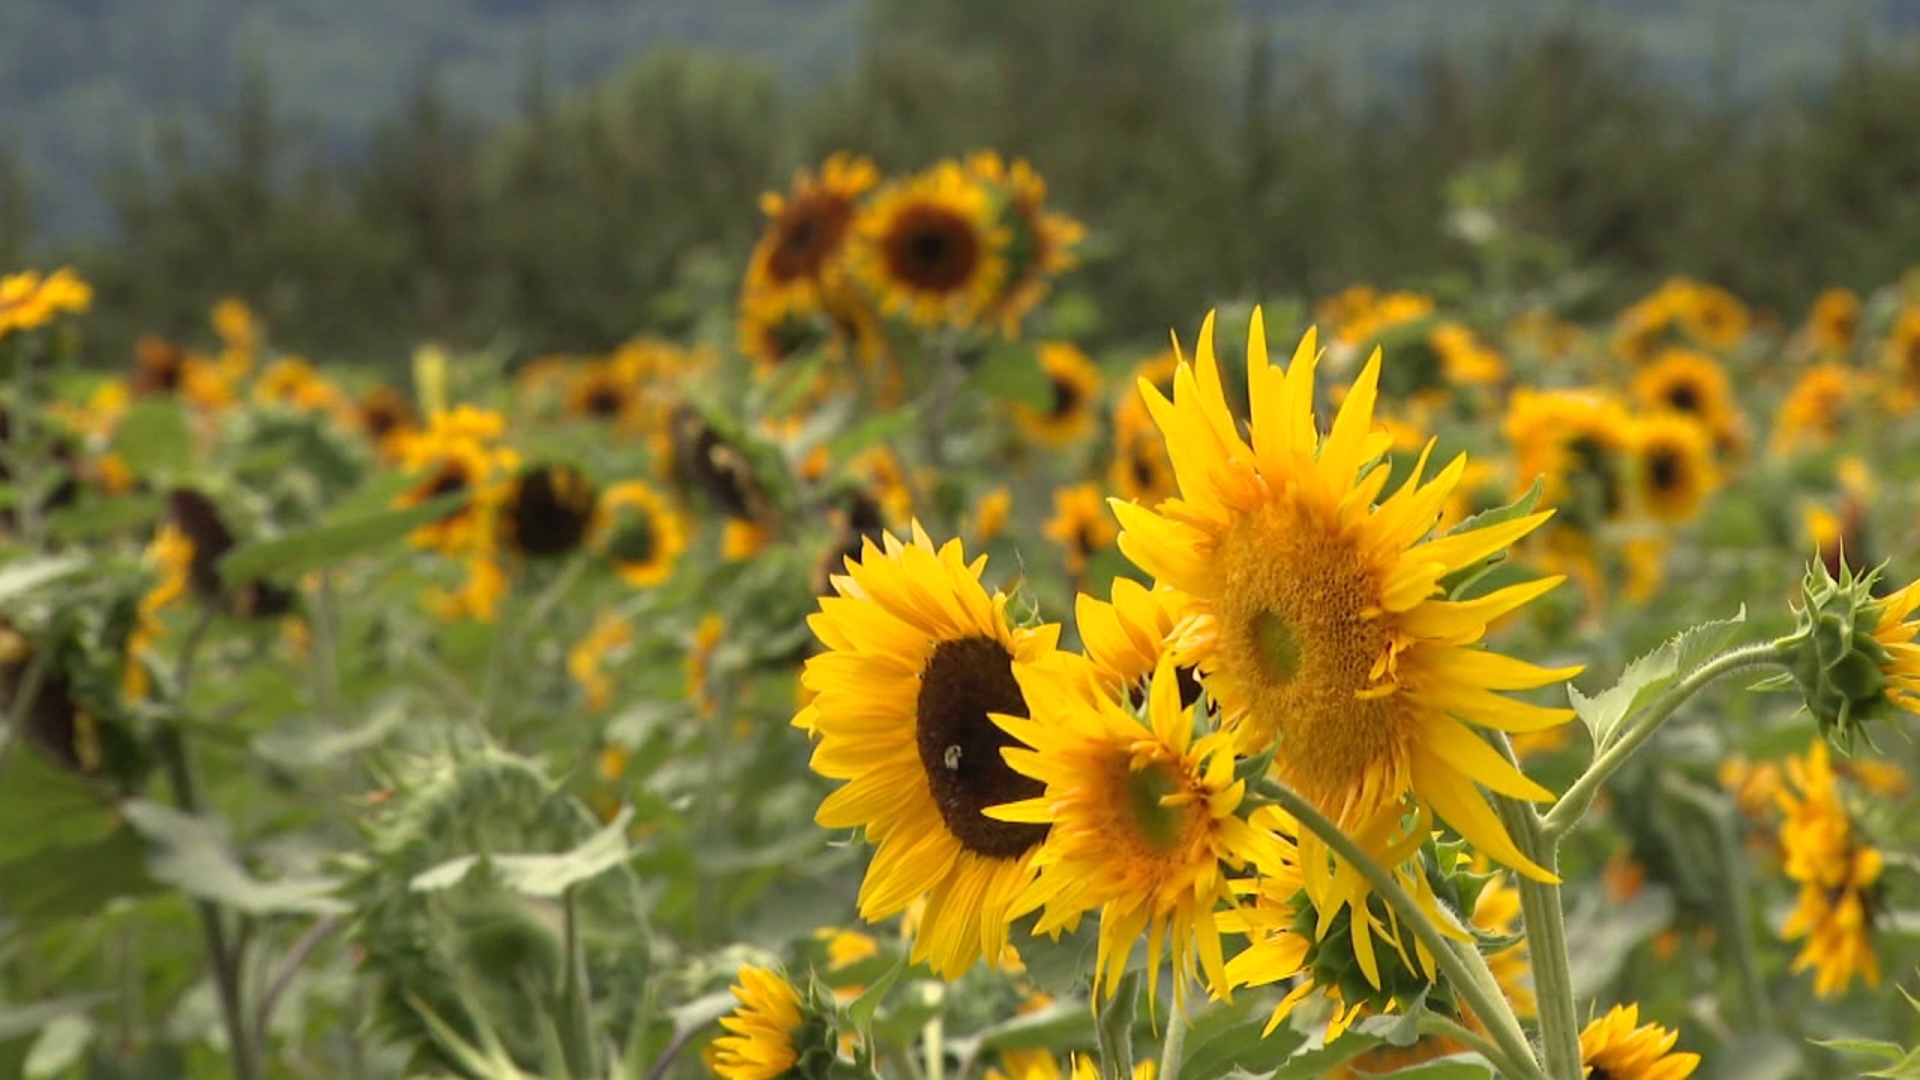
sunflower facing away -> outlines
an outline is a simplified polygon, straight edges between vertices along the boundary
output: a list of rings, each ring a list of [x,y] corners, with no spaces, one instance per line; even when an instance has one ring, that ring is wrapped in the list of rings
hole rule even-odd
[[[997,717],[1001,727],[1029,748],[1009,748],[1004,756],[1015,771],[1045,785],[1042,795],[987,811],[997,820],[1047,827],[1050,832],[1035,861],[1039,873],[1015,907],[1018,912],[1045,905],[1036,933],[1065,929],[1087,911],[1101,909],[1095,980],[1111,996],[1136,940],[1146,934],[1150,998],[1164,951],[1172,956],[1176,1002],[1182,1002],[1197,963],[1213,987],[1226,984],[1224,954],[1213,912],[1232,898],[1226,871],[1255,865],[1267,872],[1279,872],[1286,856],[1278,838],[1257,830],[1238,814],[1246,784],[1235,777],[1233,748],[1224,732],[1195,740],[1191,711],[1181,700],[1179,674],[1165,658],[1150,680],[1148,726],[1103,691],[1085,659],[1063,652],[1050,664],[1024,666],[1017,673],[1026,698],[1036,705],[1033,718]]]
[[[1045,210],[1046,186],[1044,179],[1021,158],[1007,162],[990,150],[969,155],[965,168],[978,181],[998,190],[1005,203],[1005,220],[1010,229],[1009,268],[1002,294],[992,313],[1010,337],[1018,331],[1021,319],[1044,299],[1053,277],[1072,268],[1078,261],[1072,250],[1085,236],[1085,226],[1065,215]]]
[[[1007,270],[1008,229],[996,222],[990,193],[954,162],[944,162],[927,172],[882,189],[857,222],[858,253],[854,256],[856,270],[883,309],[923,326],[971,326],[987,314],[997,298]]]
[[[1685,1080],[1693,1074],[1700,1061],[1698,1054],[1672,1052],[1678,1033],[1654,1023],[1639,1026],[1637,1005],[1616,1006],[1605,1015],[1589,1023],[1580,1036],[1582,1062],[1588,1067],[1587,1080]]]
[[[1190,597],[1190,613],[1175,653],[1196,665],[1244,752],[1281,740],[1274,766],[1279,777],[1350,831],[1413,799],[1431,808],[1470,843],[1502,863],[1544,880],[1552,876],[1521,853],[1479,789],[1543,801],[1552,794],[1522,774],[1473,729],[1531,732],[1564,723],[1572,712],[1516,702],[1499,692],[1547,686],[1578,670],[1544,668],[1478,648],[1489,622],[1540,596],[1561,579],[1547,578],[1503,588],[1470,601],[1444,599],[1439,580],[1502,551],[1548,519],[1550,511],[1438,538],[1430,536],[1434,520],[1466,469],[1463,455],[1423,484],[1430,444],[1404,485],[1381,500],[1391,467],[1379,458],[1386,439],[1370,432],[1381,358],[1376,349],[1323,437],[1313,412],[1316,336],[1310,329],[1286,370],[1268,363],[1263,318],[1255,310],[1248,348],[1252,440],[1246,443],[1226,402],[1208,317],[1194,361],[1180,366],[1172,402],[1142,384],[1172,457],[1181,495],[1153,509],[1116,500],[1121,549],[1136,565]]]
[[[861,828],[877,850],[860,889],[859,912],[868,922],[885,919],[926,898],[911,954],[945,978],[957,977],[982,955],[995,964],[1005,950],[1009,912],[1033,876],[1033,858],[1047,832],[1045,825],[999,821],[984,815],[987,808],[1039,796],[1045,785],[1013,771],[1000,754],[1013,741],[991,717],[1030,715],[1016,671],[1055,652],[1059,626],[1015,627],[1007,617],[1008,596],[987,591],[979,580],[987,560],[966,561],[958,540],[936,547],[916,521],[908,544],[887,533],[832,580],[838,595],[824,597],[809,623],[827,650],[808,660],[800,681],[815,696],[792,721],[817,741],[810,765],[819,774],[844,783],[821,804],[815,821],[831,830]]]
[[[731,989],[739,1005],[719,1022],[730,1033],[714,1041],[711,1057],[714,1073],[725,1080],[776,1080],[789,1074],[801,1058],[795,1042],[806,1023],[799,993],[778,972],[747,965],[739,970],[739,982]]]

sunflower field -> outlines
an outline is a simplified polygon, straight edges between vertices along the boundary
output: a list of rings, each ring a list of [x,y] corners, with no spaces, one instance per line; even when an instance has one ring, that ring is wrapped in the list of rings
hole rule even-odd
[[[1407,1076],[1424,1080],[1778,1080],[1920,1075],[1920,816],[1911,805],[1920,676],[1920,278],[1808,296],[1796,313],[1756,309],[1712,282],[1676,277],[1608,318],[1572,317],[1546,289],[1443,295],[1358,284],[1330,296],[1219,297],[1213,308],[1148,313],[1171,337],[1113,346],[1075,273],[1115,253],[1027,161],[983,151],[891,175],[855,153],[830,154],[760,201],[761,235],[682,337],[641,336],[591,356],[397,342],[407,378],[285,350],[255,308],[218,296],[195,333],[144,336],[125,359],[89,344],[102,297],[71,268],[0,275],[0,1075],[34,1077],[1102,1080]],[[1458,226],[1501,258],[1498,223],[1469,216]]]

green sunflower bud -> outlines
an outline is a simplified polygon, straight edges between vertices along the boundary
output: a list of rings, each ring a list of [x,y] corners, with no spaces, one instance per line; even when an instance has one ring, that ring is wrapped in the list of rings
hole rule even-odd
[[[1892,684],[1885,672],[1890,654],[1873,633],[1878,619],[1877,601],[1870,591],[1878,571],[1856,575],[1842,563],[1840,577],[1836,580],[1822,563],[1813,563],[1803,581],[1798,630],[1785,641],[1789,648],[1787,667],[1823,737],[1841,749],[1851,749],[1854,738],[1869,721],[1897,710],[1886,694]]]

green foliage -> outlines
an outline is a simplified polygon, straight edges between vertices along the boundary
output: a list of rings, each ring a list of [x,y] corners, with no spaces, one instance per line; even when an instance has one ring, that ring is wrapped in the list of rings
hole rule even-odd
[[[1732,644],[1745,629],[1745,608],[1731,618],[1702,623],[1679,633],[1661,647],[1633,661],[1610,688],[1590,696],[1570,685],[1569,694],[1573,707],[1592,735],[1596,754],[1606,752],[1620,735],[1622,723],[1660,696],[1678,680]]]

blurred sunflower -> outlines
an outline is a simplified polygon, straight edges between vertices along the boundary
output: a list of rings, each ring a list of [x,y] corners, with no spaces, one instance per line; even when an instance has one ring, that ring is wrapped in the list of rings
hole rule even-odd
[[[1663,351],[1657,359],[1641,367],[1634,375],[1631,386],[1633,396],[1645,409],[1669,411],[1686,415],[1701,423],[1711,433],[1716,449],[1724,454],[1739,450],[1745,439],[1745,429],[1725,370],[1711,357],[1690,349],[1675,347]]]
[[[347,400],[337,386],[323,376],[308,361],[295,357],[287,357],[276,361],[265,370],[254,384],[252,395],[254,402],[265,405],[279,405],[305,412],[341,413],[346,410]]]
[[[1088,910],[1101,909],[1094,985],[1111,997],[1136,940],[1146,935],[1149,1001],[1158,980],[1163,945],[1172,960],[1176,1008],[1183,1002],[1197,963],[1211,986],[1226,986],[1225,959],[1213,912],[1233,899],[1226,871],[1256,866],[1264,872],[1280,872],[1288,854],[1274,835],[1256,830],[1238,815],[1246,784],[1234,776],[1234,757],[1228,735],[1216,733],[1195,741],[1193,719],[1181,699],[1181,678],[1165,657],[1151,678],[1146,724],[1102,690],[1085,660],[1065,652],[1055,662],[1016,669],[1025,700],[1034,703],[1032,719],[998,715],[994,721],[1026,747],[1008,748],[1004,757],[1015,772],[1046,785],[1044,792],[1026,800],[988,809],[989,818],[1047,828],[1047,838],[1033,862],[1038,874],[1016,903],[1015,914],[1042,906],[1036,934],[1068,929]]]
[[[1009,268],[999,299],[990,313],[1009,337],[1017,335],[1021,320],[1044,299],[1054,278],[1076,266],[1078,260],[1072,249],[1085,237],[1085,226],[1070,217],[1045,210],[1046,186],[1044,179],[1023,160],[1004,161],[996,152],[982,151],[969,156],[964,165],[973,179],[998,191],[1005,207],[1004,221],[1010,231],[1007,252]]]
[[[599,358],[586,361],[566,379],[563,399],[566,415],[607,423],[620,430],[629,430],[641,422],[643,411],[639,387],[632,374],[610,358]]]
[[[957,539],[937,548],[916,521],[909,544],[887,534],[833,580],[838,595],[825,597],[809,623],[828,650],[807,660],[800,680],[815,696],[792,721],[817,741],[810,766],[823,776],[845,782],[822,802],[815,821],[830,829],[861,829],[877,848],[859,892],[860,915],[873,923],[926,900],[911,953],[944,978],[956,978],[981,957],[996,965],[1005,950],[1010,911],[1033,876],[1033,859],[1048,831],[1041,825],[995,821],[984,810],[1042,794],[1043,784],[1012,771],[1000,751],[1015,742],[990,717],[1030,715],[1016,671],[1055,652],[1059,626],[1014,627],[1007,617],[1008,597],[981,586],[985,557],[967,563]]]
[[[1776,454],[1786,454],[1808,445],[1823,445],[1839,435],[1855,392],[1855,376],[1852,370],[1839,363],[1827,362],[1808,367],[1800,376],[1780,403],[1775,415],[1770,448]]]
[[[495,516],[496,539],[500,548],[529,558],[550,558],[568,555],[579,549],[593,530],[599,511],[597,496],[590,481],[579,469],[567,464],[535,464],[521,469],[507,485]]]
[[[1539,392],[1522,386],[1512,394],[1502,428],[1514,451],[1514,481],[1524,489],[1537,477],[1543,480],[1542,502],[1562,510],[1568,518],[1564,523],[1588,531],[1626,511],[1629,493],[1631,418],[1623,406],[1608,394],[1592,389],[1558,389]]]
[[[1920,305],[1902,307],[1891,328],[1884,348],[1886,366],[1910,399],[1920,396]]]
[[[597,616],[588,633],[568,651],[566,665],[569,676],[582,693],[588,712],[600,712],[608,706],[612,690],[612,682],[605,670],[608,659],[631,645],[633,636],[631,620],[614,611],[606,611]]]
[[[1007,272],[1006,249],[1010,238],[1007,228],[997,222],[991,192],[966,174],[960,165],[949,160],[911,179],[893,182],[879,192],[857,220],[854,267],[883,310],[922,326],[971,326],[989,314],[998,297]]]
[[[839,152],[829,157],[815,173],[804,170],[797,172],[788,195],[769,192],[761,196],[761,208],[769,221],[751,255],[743,285],[742,304],[803,313],[820,310],[845,286],[844,254],[856,220],[859,200],[880,181],[879,171],[869,159]]]
[[[1681,325],[1693,338],[1714,349],[1723,350],[1731,349],[1745,339],[1751,327],[1751,316],[1744,304],[1728,290],[1711,284],[1683,280],[1674,287],[1679,295],[1677,310]]]
[[[625,481],[610,486],[600,499],[601,514],[594,545],[603,553],[617,574],[633,588],[650,588],[665,582],[672,574],[675,565],[686,544],[686,528],[681,518],[658,492],[640,481]]]
[[[440,620],[450,622],[470,621],[491,622],[497,618],[501,600],[511,588],[511,579],[490,545],[483,542],[481,546],[464,550],[458,555],[465,576],[456,588],[431,590],[427,596],[427,605]]]
[[[1786,765],[1788,785],[1775,796],[1783,816],[1778,835],[1786,876],[1800,886],[1798,901],[1780,933],[1786,941],[1806,939],[1790,970],[1794,973],[1814,969],[1816,997],[1842,996],[1857,975],[1869,988],[1881,982],[1873,935],[1875,917],[1881,909],[1881,877],[1886,858],[1876,847],[1864,842],[1839,793],[1826,742],[1816,738],[1806,757],[1790,759]]]
[[[1108,484],[1119,498],[1149,506],[1156,506],[1178,492],[1164,438],[1149,420],[1143,427],[1116,424],[1113,459],[1108,468]]]
[[[1637,1005],[1616,1005],[1605,1015],[1589,1023],[1580,1035],[1582,1062],[1587,1068],[1587,1080],[1687,1080],[1701,1062],[1698,1054],[1671,1052],[1678,1038],[1677,1032],[1652,1023],[1639,1026]]]
[[[1043,1049],[1011,1050],[1002,1052],[1002,1068],[989,1067],[985,1072],[985,1080],[1099,1080],[1101,1073],[1097,1061],[1090,1056],[1071,1054],[1064,1068],[1051,1051]],[[1156,1080],[1159,1064],[1151,1058],[1135,1061],[1130,1080]]]
[[[970,529],[976,547],[983,546],[1003,534],[1012,508],[1012,493],[1003,486],[989,490],[981,496],[971,516]]]
[[[213,361],[202,355],[160,338],[148,335],[138,339],[135,348],[135,369],[127,384],[134,396],[170,395],[203,408],[219,408],[233,403],[231,383],[221,375]]]
[[[1663,288],[1624,309],[1618,316],[1612,339],[1612,351],[1635,365],[1653,360],[1670,339],[1670,333],[1678,318],[1678,298],[1670,288]]]
[[[1505,380],[1507,372],[1505,360],[1498,351],[1484,343],[1468,328],[1458,323],[1449,321],[1438,324],[1429,334],[1429,343],[1441,359],[1443,376],[1448,386],[1496,386]]]
[[[396,498],[396,506],[415,506],[452,493],[468,493],[469,500],[447,514],[415,529],[410,538],[413,545],[453,554],[477,549],[487,538],[487,519],[505,486],[504,479],[518,464],[518,454],[496,442],[505,434],[506,418],[498,412],[465,405],[435,414],[426,429],[406,439],[400,465],[416,482]]]
[[[1693,418],[1675,413],[1655,413],[1636,420],[1631,440],[1637,462],[1644,506],[1651,517],[1664,522],[1683,522],[1695,518],[1719,482],[1709,430]]]
[[[126,640],[121,692],[128,703],[144,699],[153,688],[147,664],[147,656],[163,635],[165,628],[159,617],[160,612],[180,601],[188,592],[195,553],[193,542],[179,526],[170,520],[161,525],[143,553],[143,566],[152,576],[152,584],[138,602],[134,624]]]
[[[1065,555],[1068,573],[1076,579],[1085,573],[1089,560],[1112,545],[1118,531],[1105,505],[1100,486],[1088,483],[1057,489],[1054,495],[1055,515],[1043,525],[1043,534],[1060,545]]]
[[[219,369],[228,379],[238,379],[251,370],[264,338],[263,328],[257,316],[243,300],[230,296],[217,301],[209,315],[212,327],[223,346],[218,362]]]
[[[62,268],[49,275],[27,271],[0,277],[0,338],[12,332],[36,329],[63,313],[83,313],[92,305],[92,288],[70,268]]]
[[[1824,290],[1816,299],[1810,311],[1807,328],[1809,341],[1816,353],[1826,356],[1841,356],[1850,352],[1857,337],[1859,327],[1860,299],[1852,290],[1836,287]]]
[[[1083,438],[1093,430],[1102,380],[1100,370],[1087,355],[1075,346],[1064,342],[1046,342],[1038,347],[1038,359],[1049,383],[1049,404],[1043,408],[1020,405],[1015,407],[1015,417],[1021,429],[1035,441],[1047,446],[1058,447],[1069,445]]]
[[[1189,615],[1174,653],[1183,662],[1194,663],[1245,753],[1282,741],[1273,765],[1279,777],[1348,829],[1410,799],[1433,808],[1454,830],[1499,862],[1544,880],[1553,877],[1520,852],[1478,788],[1539,801],[1553,796],[1509,763],[1473,729],[1528,732],[1562,724],[1572,713],[1518,702],[1499,693],[1558,683],[1579,668],[1546,669],[1478,648],[1489,622],[1522,607],[1559,583],[1556,577],[1512,585],[1467,602],[1444,599],[1439,579],[1501,551],[1548,520],[1549,511],[1436,539],[1430,535],[1436,516],[1464,473],[1464,455],[1422,484],[1430,444],[1401,488],[1378,503],[1392,467],[1381,458],[1385,440],[1370,431],[1381,357],[1377,349],[1346,397],[1327,435],[1320,435],[1313,411],[1317,337],[1309,330],[1286,370],[1268,364],[1263,319],[1256,308],[1247,345],[1252,443],[1244,442],[1224,396],[1208,317],[1194,362],[1181,366],[1172,402],[1143,386],[1172,455],[1181,495],[1155,510],[1115,500],[1122,550],[1138,567],[1190,597]]]
[[[417,432],[417,417],[411,402],[403,392],[391,386],[378,385],[361,394],[353,407],[352,424],[367,437],[383,460],[396,463],[403,458],[405,445]]]

